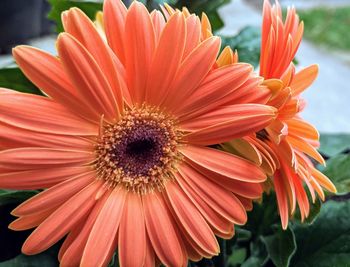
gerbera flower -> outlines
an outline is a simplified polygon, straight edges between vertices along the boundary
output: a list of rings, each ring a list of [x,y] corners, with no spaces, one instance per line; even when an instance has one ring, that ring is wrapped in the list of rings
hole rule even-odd
[[[20,46],[14,49],[14,56],[19,66],[31,81],[37,85],[47,97],[24,94],[5,89],[0,89],[0,125],[1,129],[0,176],[0,187],[11,189],[47,189],[20,205],[12,212],[19,218],[10,225],[11,229],[22,230],[36,227],[23,246],[24,254],[34,254],[42,252],[67,235],[59,253],[61,266],[106,266],[117,247],[121,266],[155,266],[161,262],[168,266],[186,266],[188,258],[194,260],[219,254],[219,247],[214,234],[224,238],[233,237],[235,224],[244,224],[246,220],[244,205],[246,200],[260,197],[262,190],[260,184],[267,177],[255,164],[230,154],[207,147],[255,132],[268,125],[275,115],[275,108],[256,104],[220,104],[226,95],[234,96],[244,85],[256,80],[248,64],[233,64],[218,68],[216,62],[221,40],[215,36],[200,40],[201,27],[178,11],[172,14],[166,22],[159,12],[149,13],[143,5],[135,0],[128,11],[121,1],[105,0],[103,17],[106,42],[94,25],[80,10],[74,8],[62,15],[65,32],[59,35],[57,42],[58,58],[35,48]]]
[[[311,195],[313,203],[316,199],[316,192],[323,201],[325,197],[322,187],[336,193],[336,189],[330,180],[315,168],[309,157],[313,158],[321,164],[325,163],[323,158],[316,150],[319,145],[319,132],[311,125],[302,119],[299,114],[305,106],[305,102],[299,95],[310,86],[317,77],[318,69],[317,65],[311,65],[295,74],[295,67],[292,61],[294,58],[301,41],[303,33],[303,23],[299,22],[299,18],[294,8],[288,9],[286,19],[283,23],[281,7],[278,3],[272,6],[267,0],[264,3],[262,33],[262,40],[260,64],[260,75],[265,78],[264,85],[271,90],[272,95],[267,104],[278,109],[278,115],[269,126],[254,135],[233,141],[223,146],[229,149],[233,149],[240,154],[260,165],[267,174],[271,177],[276,194],[283,228],[287,227],[289,218],[295,211],[297,202],[303,221],[309,214],[309,201],[304,186],[306,185]],[[267,191],[271,184],[269,180],[265,185]]]

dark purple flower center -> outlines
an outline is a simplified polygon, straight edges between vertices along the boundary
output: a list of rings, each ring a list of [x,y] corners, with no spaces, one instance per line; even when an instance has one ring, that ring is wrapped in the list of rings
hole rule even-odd
[[[113,158],[115,161],[117,166],[121,168],[127,174],[132,176],[147,175],[150,169],[156,166],[162,167],[162,163],[161,160],[164,155],[163,147],[167,145],[168,141],[164,129],[145,124],[138,124],[124,134],[126,135],[121,137],[120,142],[114,145],[112,149]]]

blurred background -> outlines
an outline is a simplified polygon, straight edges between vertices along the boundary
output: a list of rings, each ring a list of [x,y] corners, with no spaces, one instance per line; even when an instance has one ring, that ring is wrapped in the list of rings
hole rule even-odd
[[[311,122],[323,133],[350,133],[350,109],[349,105],[350,95],[350,86],[348,80],[350,76],[350,0],[280,0],[281,5],[285,8],[292,5],[296,7],[301,18],[305,23],[305,29],[304,40],[297,55],[298,68],[300,68],[316,63],[320,65],[320,73],[317,80],[310,89],[306,91],[304,96],[308,102],[308,106],[303,115],[305,119]],[[46,50],[55,53],[54,43],[56,33],[61,30],[60,25],[56,28],[53,20],[58,20],[61,11],[69,8],[73,0],[29,0],[1,0],[0,5],[0,68],[13,66],[13,61],[10,54],[13,45],[26,43]],[[247,61],[257,66],[259,55],[262,0],[196,0],[192,1],[184,0],[167,0],[169,4],[179,7],[185,5],[198,14],[204,11],[209,14],[217,34],[225,36],[224,42],[237,49],[242,61]],[[82,8],[90,17],[94,16],[95,9],[91,10],[91,1],[78,1]],[[8,79],[11,85],[11,71],[5,70],[5,75],[0,75],[0,85],[4,87]],[[159,7],[163,0],[144,0],[150,9]],[[99,7],[102,1],[93,1]],[[128,5],[131,1],[123,1]],[[47,16],[50,11],[49,19]]]

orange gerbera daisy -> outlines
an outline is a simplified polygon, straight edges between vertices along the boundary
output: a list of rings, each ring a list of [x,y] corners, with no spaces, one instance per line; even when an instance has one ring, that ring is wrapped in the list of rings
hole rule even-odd
[[[264,85],[271,90],[272,95],[267,104],[278,109],[278,116],[268,127],[254,135],[235,140],[225,145],[260,165],[271,178],[275,189],[283,228],[287,227],[289,218],[295,211],[297,202],[303,221],[309,214],[309,202],[304,186],[305,184],[309,190],[314,203],[316,196],[315,191],[323,201],[325,197],[322,187],[332,192],[337,192],[330,180],[315,168],[309,157],[313,158],[323,165],[325,161],[316,149],[319,145],[319,135],[317,130],[311,125],[302,119],[299,114],[305,106],[305,102],[299,95],[310,86],[317,77],[318,69],[317,65],[313,65],[295,73],[295,67],[292,61],[294,58],[301,41],[303,33],[303,22],[299,23],[299,18],[294,8],[288,9],[285,22],[283,22],[281,7],[277,4],[272,6],[269,1],[265,0],[263,13],[262,40],[260,66],[260,75],[265,78]],[[269,187],[269,181],[265,186]]]
[[[222,99],[227,95],[241,97],[245,87],[250,90],[258,90],[251,66],[244,64],[233,64],[218,68],[216,62],[221,40],[215,36],[201,40],[201,29],[191,16],[187,18],[179,12],[170,15],[167,22],[159,12],[149,13],[143,5],[135,0],[128,11],[120,0],[105,0],[103,17],[106,42],[99,29],[78,9],[74,8],[62,15],[65,32],[59,35],[57,42],[58,58],[35,48],[20,46],[14,49],[14,57],[25,75],[49,97],[24,94],[5,89],[0,89],[0,125],[1,129],[0,176],[0,187],[11,189],[47,189],[19,206],[12,212],[19,218],[10,225],[11,229],[22,230],[36,227],[23,246],[24,254],[37,254],[67,236],[58,254],[62,266],[106,266],[118,246],[120,266],[155,266],[161,262],[168,266],[185,266],[188,259],[196,260],[218,254],[219,248],[214,234],[224,238],[233,237],[235,224],[244,224],[246,220],[245,208],[246,200],[260,197],[262,190],[260,183],[265,180],[265,174],[251,162],[207,146],[223,142],[258,131],[270,123],[275,115],[275,108],[257,104],[229,104],[222,106]]]

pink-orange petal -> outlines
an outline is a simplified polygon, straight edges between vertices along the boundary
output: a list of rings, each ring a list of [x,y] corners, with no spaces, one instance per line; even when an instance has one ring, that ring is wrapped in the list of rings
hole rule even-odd
[[[190,121],[186,124],[182,123],[181,126],[190,130],[197,130],[188,134],[183,139],[193,144],[204,145],[213,145],[229,141],[233,139],[238,138],[257,132],[265,127],[274,119],[276,110],[272,107],[263,105],[247,104],[243,104],[239,105],[234,105],[221,108],[223,109],[218,109]]]
[[[142,104],[145,99],[146,88],[152,60],[155,50],[155,34],[151,18],[145,6],[136,1],[132,3],[126,16],[124,42],[124,46],[126,62],[125,64],[126,68],[126,77],[131,96],[134,103]]]
[[[101,116],[104,115],[105,119],[112,121],[119,116],[118,105],[112,89],[100,67],[99,66],[96,61],[84,46],[72,36],[66,32],[59,35],[57,42],[57,49],[64,68],[72,82],[79,92],[79,96],[83,99],[83,101],[95,108],[95,109]]]
[[[173,182],[169,182],[166,186],[166,192],[168,199],[168,204],[173,210],[175,215],[178,219],[178,221],[184,229],[188,236],[199,246],[208,253],[214,255],[218,254],[219,250],[219,246],[215,237],[211,229],[197,209],[184,192],[177,184]]]
[[[176,232],[178,231],[174,224],[173,219],[163,197],[160,193],[155,192],[155,193],[143,196],[143,202],[145,215],[145,219],[147,232],[153,247],[157,255],[163,264],[167,266],[182,266],[185,256],[182,250],[181,244]],[[168,246],[164,246],[165,243]]]
[[[183,62],[179,69],[175,78],[171,86],[169,87],[167,96],[164,104],[170,111],[176,108],[184,102],[196,89],[209,72],[214,64],[219,51],[220,45],[220,39],[217,37],[212,37],[201,43],[191,52]]]
[[[0,99],[0,119],[1,123],[5,123],[17,127],[34,131],[53,134],[90,136],[97,135],[98,127],[94,124],[92,124],[76,116],[63,106],[46,97],[28,94],[20,93],[10,90],[3,90]]]
[[[180,167],[179,173],[194,190],[198,192],[205,202],[224,218],[236,224],[243,224],[247,221],[247,216],[244,209],[242,205],[236,197],[229,191],[225,188],[215,183],[197,171],[192,167],[186,164]],[[219,199],[216,197],[220,195]],[[228,202],[231,205],[227,205]]]
[[[119,80],[122,77],[118,70],[123,67],[115,64],[122,64],[118,61],[113,60],[114,56],[113,52],[100,35],[92,21],[78,8],[72,8],[68,11],[62,13],[62,20],[65,31],[73,36],[86,48],[97,63],[107,80],[113,91],[117,104],[118,110],[122,112],[123,106],[123,99],[121,87]]]
[[[188,145],[180,148],[180,152],[185,156],[187,160],[196,164],[201,168],[207,170],[207,173],[216,173],[225,177],[235,180],[256,183],[265,181],[266,177],[264,173],[254,164],[247,160],[238,157],[229,153],[210,148],[197,146],[192,146]]]
[[[41,169],[31,170],[17,171],[13,171],[6,172],[2,171],[0,175],[0,186],[1,188],[21,190],[28,190],[48,188],[66,180],[77,175],[88,172],[92,170],[90,166],[84,167],[56,167]]]
[[[90,172],[79,175],[56,185],[38,194],[24,202],[17,207],[12,212],[13,215],[19,216],[23,216],[38,212],[42,210],[49,209],[63,203],[88,185],[96,178],[96,174],[94,172]]]
[[[19,148],[0,151],[0,169],[5,169],[17,171],[21,170],[40,169],[44,169],[48,167],[72,167],[77,166],[86,165],[94,160],[93,152],[73,150],[58,149],[40,148],[32,148]]]
[[[81,262],[81,266],[99,266],[102,262],[109,261],[107,258],[109,254],[110,247],[114,245],[114,241],[116,237],[122,215],[123,210],[126,199],[127,192],[123,188],[119,187],[114,189],[107,199],[98,215],[93,227],[91,230],[86,246],[84,250]]]
[[[18,46],[13,49],[13,55],[17,63],[26,76],[39,88],[46,94],[59,103],[65,106],[76,114],[78,114],[89,120],[94,120],[98,121],[99,118],[97,113],[89,106],[82,102],[76,89],[72,84],[64,70],[60,61],[58,58],[43,51],[29,46]]]
[[[181,62],[185,44],[185,32],[186,28],[184,16],[180,12],[176,12],[169,20],[165,26],[160,38],[153,60],[151,64],[146,93],[146,102],[156,105],[159,105],[165,96],[177,72]]]
[[[74,196],[52,214],[41,224],[36,228],[28,238],[23,245],[22,250],[23,254],[31,255],[39,253],[47,249],[59,240],[72,229],[72,228],[81,218],[87,214],[94,204],[96,200],[93,196],[101,185],[102,181],[96,181],[91,184]]]
[[[120,224],[118,247],[120,267],[132,267],[143,266],[145,261],[146,253],[146,236],[144,216],[143,207],[141,197],[138,193],[129,192],[127,195],[125,204]]]
[[[104,27],[109,46],[111,47],[122,63],[125,63],[124,38],[125,21],[127,14],[127,10],[123,2],[118,0],[104,0],[103,11]]]

